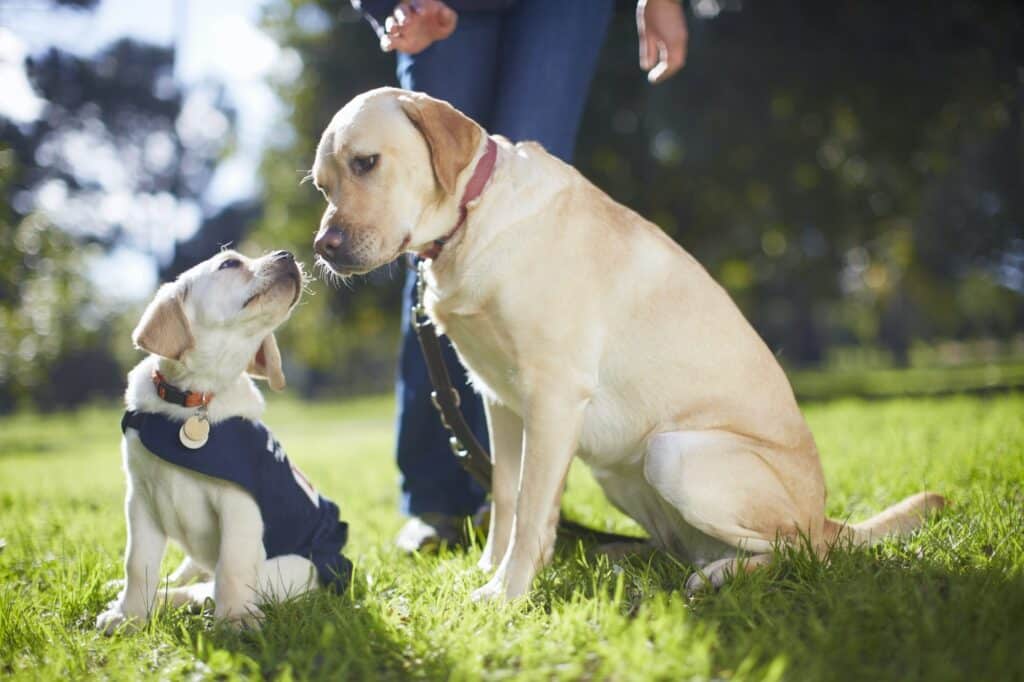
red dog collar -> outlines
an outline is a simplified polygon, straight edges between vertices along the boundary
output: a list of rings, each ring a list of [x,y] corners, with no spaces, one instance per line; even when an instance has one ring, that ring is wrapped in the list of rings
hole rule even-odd
[[[488,137],[485,153],[480,159],[467,185],[459,207],[459,218],[452,230],[443,237],[434,241],[430,247],[419,254],[420,257],[433,260],[437,258],[445,245],[465,223],[468,213],[467,204],[479,197],[493,173],[497,156],[497,145],[493,138]]]
[[[183,390],[170,384],[160,372],[154,368],[151,377],[159,397],[167,402],[185,407],[198,407],[208,405],[214,397],[214,393]]]

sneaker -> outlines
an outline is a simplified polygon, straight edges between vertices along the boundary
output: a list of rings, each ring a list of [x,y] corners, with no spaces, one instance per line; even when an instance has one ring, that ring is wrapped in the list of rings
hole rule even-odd
[[[441,514],[423,514],[409,519],[398,533],[396,540],[396,544],[401,551],[408,553],[418,552],[433,553],[439,550],[442,546],[455,547],[464,547],[467,543],[465,528],[465,518],[457,516],[449,516]]]

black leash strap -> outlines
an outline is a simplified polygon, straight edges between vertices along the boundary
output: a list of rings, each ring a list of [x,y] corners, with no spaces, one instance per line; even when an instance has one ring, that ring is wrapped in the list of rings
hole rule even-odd
[[[490,494],[491,488],[492,463],[489,454],[472,432],[461,411],[459,395],[452,383],[443,359],[441,347],[436,331],[423,306],[423,296],[426,285],[423,272],[424,261],[420,260],[417,265],[416,302],[412,308],[410,319],[424,357],[433,388],[431,399],[445,428],[450,434],[450,447],[462,467]],[[602,544],[621,542],[643,542],[642,538],[611,533],[592,529],[567,519],[562,515],[559,524],[559,533],[568,537],[590,540]]]

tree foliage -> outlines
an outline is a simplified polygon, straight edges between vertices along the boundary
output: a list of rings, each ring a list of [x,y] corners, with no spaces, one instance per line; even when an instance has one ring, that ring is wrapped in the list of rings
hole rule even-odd
[[[47,408],[73,404],[93,396],[121,392],[123,381],[122,364],[131,357],[125,315],[135,313],[135,307],[99,294],[96,285],[116,275],[117,261],[104,258],[118,249],[130,249],[168,263],[178,241],[196,229],[210,237],[215,229],[199,229],[205,220],[201,198],[219,158],[230,142],[234,116],[216,85],[185,92],[173,78],[174,50],[122,40],[87,58],[55,49],[27,61],[27,72],[36,95],[45,102],[38,120],[22,124],[0,118],[0,404],[0,410],[27,399]]]

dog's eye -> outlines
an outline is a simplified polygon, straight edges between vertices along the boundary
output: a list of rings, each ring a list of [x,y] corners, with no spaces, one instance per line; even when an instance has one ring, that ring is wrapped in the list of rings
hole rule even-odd
[[[218,268],[218,270],[228,269],[240,267],[242,264],[241,260],[234,258],[229,258],[222,262]]]
[[[379,159],[379,154],[373,154],[371,155],[353,157],[350,163],[353,173],[359,176],[365,175],[374,169]]]

